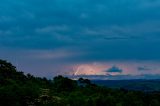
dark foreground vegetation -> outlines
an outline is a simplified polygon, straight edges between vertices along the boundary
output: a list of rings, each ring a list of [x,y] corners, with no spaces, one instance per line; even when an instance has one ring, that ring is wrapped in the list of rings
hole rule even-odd
[[[60,76],[53,78],[53,80],[49,80],[45,78],[34,77],[34,76],[29,74],[25,75],[24,76],[23,72],[18,72],[14,66],[10,63],[7,62],[3,60],[0,60],[0,106],[160,106],[160,92],[149,92],[149,93],[137,91],[130,91],[123,89],[113,89],[96,85],[91,83],[90,80],[81,78],[77,81],[71,80],[71,79]]]

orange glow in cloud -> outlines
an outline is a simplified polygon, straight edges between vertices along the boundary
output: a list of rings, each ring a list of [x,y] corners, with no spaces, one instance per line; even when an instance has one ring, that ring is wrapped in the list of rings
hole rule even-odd
[[[71,68],[73,70],[68,73],[71,75],[133,75],[150,74],[154,73],[156,74],[160,74],[160,71],[158,66],[160,65],[160,64],[156,64],[152,62],[132,62],[126,61],[128,62],[122,61],[116,61],[112,62],[96,63],[79,64],[77,65],[72,65]],[[122,72],[107,72],[107,70],[113,67],[114,66],[115,66],[122,70]],[[138,67],[142,67],[144,66],[148,67],[152,70],[140,71],[138,69]]]
[[[102,64],[94,63],[92,64],[87,64],[75,65],[73,68],[73,75],[106,75],[107,74],[105,70],[111,67],[109,66],[105,64],[106,65]]]

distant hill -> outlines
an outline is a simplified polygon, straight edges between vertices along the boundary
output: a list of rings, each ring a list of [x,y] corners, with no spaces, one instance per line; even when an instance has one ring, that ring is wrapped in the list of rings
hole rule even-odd
[[[121,88],[129,90],[143,91],[148,92],[156,91],[160,91],[160,79],[149,80],[145,80],[139,79],[141,80],[92,80],[92,82],[98,85],[104,86],[112,88]]]

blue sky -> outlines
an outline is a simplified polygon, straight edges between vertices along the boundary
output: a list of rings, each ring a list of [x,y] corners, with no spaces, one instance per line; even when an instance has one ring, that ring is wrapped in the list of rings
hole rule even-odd
[[[104,71],[108,70],[114,66],[115,66],[123,70],[122,73],[105,73],[106,74],[117,76],[124,75],[145,75],[149,78],[148,74],[153,74],[160,75],[160,69],[158,67],[160,63],[160,22],[160,0],[103,0],[100,1],[94,0],[20,0],[0,0],[0,50],[1,48],[0,57],[1,59],[5,59],[14,63],[18,69],[28,73],[28,72],[38,76],[43,76],[50,77],[59,74],[74,74],[80,68],[79,73],[84,75],[89,74],[93,75],[98,73],[98,75],[104,74]],[[86,72],[89,66],[93,72]],[[99,67],[99,69],[95,69],[95,67]]]

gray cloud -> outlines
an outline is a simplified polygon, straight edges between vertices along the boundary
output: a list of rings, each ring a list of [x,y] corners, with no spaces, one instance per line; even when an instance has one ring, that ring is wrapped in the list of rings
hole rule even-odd
[[[140,71],[146,71],[153,70],[145,66],[143,67],[138,67],[137,70]]]
[[[123,70],[115,66],[112,67],[105,72],[114,73],[122,73],[123,71]]]
[[[65,63],[82,63],[96,61],[123,60],[139,60],[160,61],[160,35],[159,37],[160,32],[159,28],[160,24],[160,11],[159,13],[160,6],[160,2],[157,0],[111,0],[113,1],[105,0],[98,1],[96,0],[81,0],[77,1],[73,0],[44,0],[24,0],[0,0],[0,38],[0,48],[4,53],[1,52],[0,54],[2,58],[6,57],[10,57],[9,60],[14,60],[14,58],[18,58],[21,53],[15,53],[13,58],[12,56],[14,52],[19,51],[25,51],[21,54],[30,57],[32,57],[30,61],[35,61],[34,55],[37,58],[42,58],[46,61],[54,60],[56,56],[54,54],[59,55],[56,59],[58,64]],[[27,52],[33,50],[41,52],[36,56],[37,52],[34,52],[32,56]],[[62,52],[66,53],[65,56]]]

